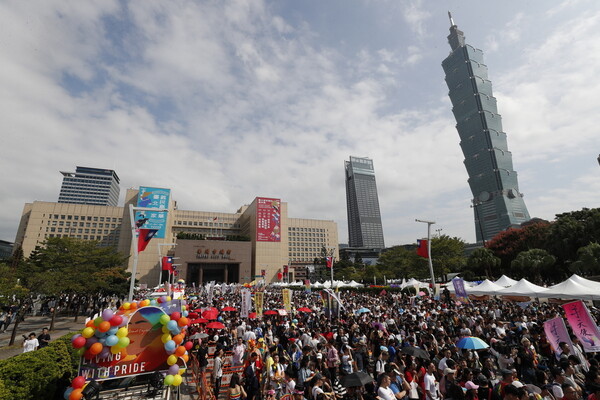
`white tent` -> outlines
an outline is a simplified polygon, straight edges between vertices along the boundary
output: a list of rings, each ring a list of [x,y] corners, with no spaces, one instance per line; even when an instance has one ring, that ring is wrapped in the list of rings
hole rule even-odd
[[[573,299],[591,300],[595,297],[599,299],[598,290],[581,284],[572,278],[568,279],[551,287],[542,294],[543,297],[548,298]]]
[[[512,286],[500,290],[495,294],[500,295],[518,296],[541,297],[545,297],[543,293],[549,289],[534,284],[530,282],[523,278]]]
[[[364,286],[364,285],[357,282],[353,280],[349,283],[350,288],[351,287],[355,287],[353,288],[362,287]]]
[[[503,287],[509,287],[517,283],[517,281],[506,276],[507,275],[502,275],[498,280],[494,282],[497,285]]]
[[[323,288],[323,283],[317,281],[316,283],[315,281],[315,283],[311,285],[314,288]]]
[[[471,288],[476,284],[472,283],[474,282],[464,281],[464,286],[467,292],[468,293],[469,293]],[[455,293],[454,283],[451,281],[446,284],[446,287],[450,293]]]
[[[496,293],[504,288],[487,279],[480,284],[472,287],[467,290],[467,294],[482,295],[495,295]]]
[[[402,290],[403,289],[407,287],[414,287],[418,285],[419,288],[424,287],[428,287],[428,283],[423,282],[419,281],[414,278],[411,278],[406,282],[401,285]]]
[[[595,281],[584,278],[576,274],[574,274],[568,279],[570,279],[584,286],[592,288],[598,291],[600,291],[600,282]]]

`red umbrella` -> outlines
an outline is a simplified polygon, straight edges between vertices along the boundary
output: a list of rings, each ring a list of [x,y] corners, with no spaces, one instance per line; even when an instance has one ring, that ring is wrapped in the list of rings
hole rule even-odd
[[[188,314],[188,318],[190,319],[194,319],[198,318],[199,314],[195,312],[191,312]]]
[[[256,319],[257,317],[257,313],[255,312],[251,312],[250,314],[249,312],[248,318],[251,319]]]
[[[209,320],[216,320],[218,315],[218,312],[212,310],[209,310],[202,312],[202,317]]]
[[[268,310],[264,312],[264,315],[278,315],[278,312],[275,310]]]
[[[192,324],[205,324],[209,322],[207,319],[199,318],[197,319],[195,319],[190,322]]]
[[[233,312],[237,311],[237,309],[233,307],[229,306],[225,307],[220,311],[229,312]]]
[[[212,329],[224,329],[225,327],[225,325],[223,323],[214,321],[214,322],[209,323],[206,327]]]
[[[306,307],[302,307],[296,310],[300,312],[310,313],[313,311],[310,308]]]

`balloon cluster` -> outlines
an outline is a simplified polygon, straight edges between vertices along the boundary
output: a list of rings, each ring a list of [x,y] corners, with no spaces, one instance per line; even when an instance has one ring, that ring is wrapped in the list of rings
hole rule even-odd
[[[73,347],[78,349],[78,355],[90,360],[94,357],[106,358],[111,354],[116,354],[120,352],[129,345],[128,330],[126,326],[128,322],[128,317],[114,314],[111,309],[105,309],[99,317],[87,323],[81,334],[74,335],[71,340]],[[132,307],[137,308],[137,303],[126,303],[122,306]]]
[[[161,340],[164,345],[165,350],[168,355],[167,362],[169,366],[168,373],[165,377],[164,384],[169,385],[178,386],[182,383],[182,379],[181,375],[186,371],[177,365],[178,358],[182,358],[187,363],[189,360],[188,350],[192,348],[192,342],[183,343],[186,328],[189,323],[188,312],[183,304],[183,312],[175,311],[168,315],[162,315],[159,320],[162,325],[162,333]],[[159,303],[168,302],[171,298],[163,296],[155,300]]]
[[[72,382],[70,387],[65,391],[64,396],[64,400],[80,400],[83,396],[82,391],[85,386],[86,382],[85,378],[83,376],[79,376],[74,378]]]

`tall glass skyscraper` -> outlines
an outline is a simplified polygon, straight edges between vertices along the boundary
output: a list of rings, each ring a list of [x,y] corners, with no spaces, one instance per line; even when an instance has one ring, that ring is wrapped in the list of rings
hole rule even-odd
[[[497,109],[496,101],[492,93],[492,84],[488,77],[487,67],[484,63],[482,51],[466,44],[463,32],[458,29],[450,16],[451,25],[448,40],[452,50],[450,54],[442,63],[456,122],[456,128],[460,137],[460,144],[465,158],[464,163],[469,176],[468,182],[473,195],[472,204],[474,211],[477,242],[489,240],[501,231],[513,226],[517,226],[531,219],[518,186],[517,173],[513,168],[512,155],[508,150],[506,133],[502,129],[501,117]]]
[[[64,178],[62,184],[58,201],[60,203],[85,204],[107,206],[117,206],[120,189],[119,185],[120,181],[115,171],[107,169],[101,169],[77,166],[75,172],[68,172],[60,171]]]
[[[349,241],[349,246],[353,248],[365,248],[382,249],[385,247],[381,219],[374,169],[372,160],[368,158],[361,158],[351,156],[349,161],[345,161],[345,175],[347,206]]]

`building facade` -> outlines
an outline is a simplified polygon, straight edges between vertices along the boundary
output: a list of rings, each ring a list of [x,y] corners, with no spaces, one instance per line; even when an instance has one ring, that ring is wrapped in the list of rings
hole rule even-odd
[[[58,201],[59,203],[84,204],[106,206],[117,206],[119,198],[120,186],[120,181],[115,171],[111,170],[77,166],[75,172],[69,172],[61,171],[63,179]]]
[[[368,158],[355,157],[351,156],[349,161],[345,161],[345,175],[349,242],[349,246],[355,248],[376,248],[381,249],[385,247],[377,189],[373,161]]]
[[[164,237],[154,238],[139,256],[136,276],[140,283],[155,287],[161,279],[161,257],[167,255],[174,256],[178,277],[197,285],[207,281],[228,282],[249,282],[258,278],[272,283],[286,268],[291,271],[287,278],[291,280],[302,278],[301,274],[297,278],[291,266],[309,266],[319,256],[322,247],[328,248],[334,257],[338,258],[338,244],[337,225],[334,221],[288,218],[287,203],[274,198],[256,197],[251,204],[243,206],[233,213],[202,211],[179,210],[176,201],[171,198],[167,207]],[[125,207],[116,207],[44,202],[37,201],[25,204],[14,245],[21,245],[26,257],[48,237],[70,237],[85,240],[97,240],[101,245],[116,247],[122,254],[132,254],[133,248],[130,206],[138,206],[139,189],[128,189],[125,196]],[[130,257],[128,268],[132,269],[134,257]]]
[[[506,133],[502,129],[502,122],[492,90],[492,84],[488,77],[488,69],[484,63],[482,51],[466,44],[463,32],[458,29],[452,19],[448,41],[452,50],[450,54],[442,63],[456,122],[456,128],[460,137],[460,145],[465,158],[464,163],[469,177],[468,181],[472,194],[472,205],[474,214],[477,242],[490,240],[498,233],[510,227],[518,227],[521,223],[528,221],[530,217],[518,185],[517,173],[513,168],[512,155],[508,149]]]

